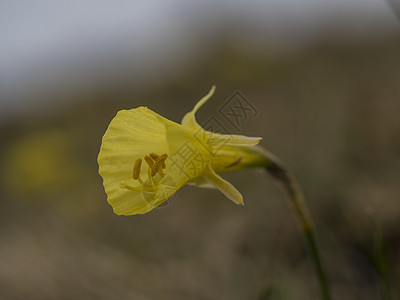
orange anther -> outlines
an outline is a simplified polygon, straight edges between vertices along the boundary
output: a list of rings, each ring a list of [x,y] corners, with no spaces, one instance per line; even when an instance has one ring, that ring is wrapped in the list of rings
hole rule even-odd
[[[154,161],[153,160],[150,156],[146,155],[144,158],[144,159],[151,169],[152,169],[154,165]]]
[[[152,170],[151,176],[155,176],[159,171],[161,166],[165,165],[165,160],[166,160],[168,156],[167,154],[162,154],[164,155],[159,156],[155,162],[153,167]]]
[[[135,162],[133,169],[133,171],[132,175],[133,179],[137,180],[139,177],[141,168],[142,160],[141,158],[138,158]]]
[[[152,152],[151,154],[150,152],[150,156],[155,162],[159,156],[158,154]]]

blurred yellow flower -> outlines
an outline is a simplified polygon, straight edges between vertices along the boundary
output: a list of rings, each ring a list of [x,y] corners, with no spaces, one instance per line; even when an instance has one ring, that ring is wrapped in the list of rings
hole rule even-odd
[[[0,185],[4,184],[5,189],[15,195],[19,195],[26,199],[31,199],[39,197],[50,196],[54,197],[58,193],[72,190],[81,184],[88,175],[86,166],[81,164],[77,152],[77,144],[74,136],[63,130],[53,129],[43,129],[30,131],[11,142],[5,149],[1,158]]]
[[[160,205],[173,195],[177,190],[186,184],[193,184],[203,187],[213,187],[218,189],[234,202],[243,205],[243,197],[235,187],[217,174],[223,172],[236,170],[256,166],[265,166],[267,162],[265,157],[260,149],[256,146],[262,138],[219,134],[204,130],[196,121],[195,114],[200,107],[214,94],[215,86],[208,94],[197,103],[191,112],[187,113],[184,117],[181,125],[165,118],[145,107],[119,111],[116,116],[111,122],[104,136],[98,157],[99,173],[102,177],[109,204],[113,207],[115,214],[123,215],[143,214]]]

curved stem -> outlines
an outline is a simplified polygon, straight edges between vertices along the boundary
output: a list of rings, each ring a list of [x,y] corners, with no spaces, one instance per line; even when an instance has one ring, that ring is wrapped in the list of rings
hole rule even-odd
[[[326,300],[330,300],[331,298],[328,282],[322,265],[316,240],[314,226],[309,212],[298,184],[294,178],[279,159],[272,154],[266,151],[262,151],[268,160],[268,162],[265,168],[269,174],[273,177],[275,181],[283,190],[286,193],[289,205],[293,210],[299,222],[300,227],[309,247],[310,254],[318,278],[322,293],[322,299]]]

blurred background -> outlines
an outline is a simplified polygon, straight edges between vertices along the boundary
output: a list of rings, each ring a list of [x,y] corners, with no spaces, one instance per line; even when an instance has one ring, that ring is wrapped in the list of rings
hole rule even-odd
[[[176,0],[139,2],[127,1],[16,1],[2,0],[0,8],[0,299],[318,299],[320,292],[304,241],[282,194],[262,170],[249,170],[223,175],[243,193],[246,206],[236,206],[217,191],[186,187],[179,191],[171,204],[144,215],[125,217],[115,215],[107,202],[96,162],[102,136],[118,110],[144,105],[176,122],[216,83],[216,95],[198,114],[199,123],[206,124],[212,117],[228,132],[263,137],[262,145],[282,158],[298,178],[315,221],[323,259],[335,299],[387,299],[399,297],[400,250],[400,23],[395,13],[396,3],[382,0],[345,0],[191,1]],[[254,108],[254,113],[241,119],[235,127],[221,112],[237,94]]]

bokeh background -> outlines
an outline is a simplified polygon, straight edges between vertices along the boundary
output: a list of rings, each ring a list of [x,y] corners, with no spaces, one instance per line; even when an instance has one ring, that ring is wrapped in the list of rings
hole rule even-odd
[[[203,125],[214,116],[228,132],[263,137],[262,145],[280,157],[298,178],[315,221],[324,263],[335,299],[390,299],[384,291],[390,291],[392,299],[399,297],[400,253],[400,23],[396,15],[396,1],[372,0],[331,1],[295,0],[193,2],[176,0],[139,2],[127,1],[6,1],[0,3],[0,299],[318,299],[320,292],[304,241],[282,194],[262,170],[249,170],[223,175],[243,193],[246,206],[236,206],[217,191],[186,187],[179,191],[171,204],[144,215],[125,217],[115,215],[106,200],[96,161],[103,133],[118,110],[144,105],[177,122],[216,83],[217,93],[197,115]],[[241,119],[239,128],[232,127],[219,111],[238,91],[258,112]]]

